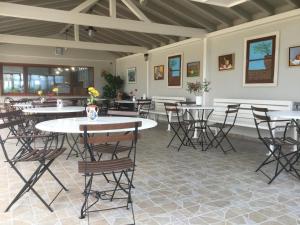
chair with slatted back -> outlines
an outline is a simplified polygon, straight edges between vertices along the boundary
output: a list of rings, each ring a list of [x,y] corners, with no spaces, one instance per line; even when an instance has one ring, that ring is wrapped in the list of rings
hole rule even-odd
[[[264,161],[260,165],[255,172],[261,171],[269,180],[269,184],[273,182],[280,173],[285,170],[286,171],[298,178],[300,178],[299,172],[293,165],[299,160],[299,154],[300,142],[288,136],[287,133],[288,129],[293,127],[292,120],[272,120],[268,115],[268,109],[251,106],[255,124],[257,131],[258,137],[266,147],[268,149],[269,153]],[[284,127],[283,137],[275,137],[273,131],[280,127],[280,128]],[[274,169],[274,174],[270,176],[267,173],[263,168],[267,166]],[[267,127],[267,132],[262,133],[261,130],[263,127]],[[284,124],[284,126],[271,126],[277,123]],[[295,151],[292,150],[295,145],[298,149]]]
[[[148,118],[149,115],[149,111],[151,107],[151,99],[138,99],[137,102],[137,108],[139,116],[139,117],[144,118]]]
[[[189,131],[191,130],[190,127],[192,124],[188,121],[183,120],[183,115],[181,111],[177,107],[177,103],[164,103],[166,115],[167,116],[168,124],[170,125],[171,129],[174,133],[167,147],[168,148],[170,147],[172,142],[174,141],[176,137],[180,142],[180,143],[177,149],[178,151],[180,150],[182,146],[192,146],[195,150],[196,148],[192,141],[191,136],[192,136]],[[172,116],[176,117],[176,121],[171,121],[170,119]]]
[[[108,111],[107,109],[107,116],[115,116],[130,117],[138,117],[139,115],[140,114],[136,111],[119,110],[113,110],[109,109]]]
[[[81,219],[90,214],[88,213],[118,208],[125,208],[129,209],[130,204],[134,225],[135,221],[131,194],[133,175],[134,177],[136,154],[136,146],[138,138],[138,129],[141,125],[141,122],[129,122],[131,123],[108,124],[98,125],[94,124],[84,125],[80,125],[80,130],[84,132],[83,136],[79,141],[85,145],[85,161],[78,161],[78,172],[84,174],[85,180],[84,194],[85,198],[81,210]],[[131,148],[124,154],[116,158],[114,157],[100,161],[96,160],[95,153],[93,146],[100,145],[104,146],[108,145],[109,152],[114,144],[114,151],[113,155],[115,155],[118,150],[118,146],[123,142],[127,142],[127,145]],[[101,176],[111,176],[114,181],[109,183],[110,187],[106,190],[95,190],[93,187],[93,180],[96,175]],[[112,201],[116,199],[119,201],[125,200],[125,204],[120,206],[106,207],[102,209],[94,208],[100,200]],[[94,200],[90,205],[89,202],[91,196]],[[101,133],[99,134],[93,134],[95,133]]]
[[[27,142],[26,150],[21,154],[15,154],[11,156],[12,151],[11,146],[9,146],[10,150],[7,149],[7,145],[0,135],[0,144],[2,148],[6,161],[10,166],[18,175],[25,184],[18,193],[8,206],[5,211],[6,213],[27,191],[32,191],[35,196],[52,212],[51,205],[58,196],[63,190],[67,191],[67,189],[52,171],[50,167],[56,158],[64,152],[65,148],[62,147],[64,135],[61,140],[61,144],[59,144],[59,135],[51,134],[53,135],[40,135],[20,136],[19,137],[17,133],[16,136],[7,138],[10,139],[18,139],[22,138],[22,140],[27,138],[31,140],[31,143]],[[58,183],[61,188],[57,193],[55,197],[48,204],[34,187],[35,185],[41,178],[45,173],[48,172],[52,177]],[[34,170],[32,174],[29,178],[25,177],[21,172],[19,166],[16,165],[17,163],[28,164],[31,162],[36,162],[37,166]],[[0,129],[4,129],[17,126],[24,123],[24,120],[15,119],[4,123],[0,125]],[[33,166],[30,164],[30,168]]]
[[[240,104],[236,104],[234,105],[228,105],[226,111],[225,110],[225,115],[223,123],[218,123],[208,124],[208,129],[212,135],[213,137],[211,141],[207,146],[205,150],[206,150],[216,142],[215,148],[221,147],[219,148],[224,152],[222,153],[226,153],[229,151],[236,151],[235,147],[233,145],[230,140],[228,136],[229,132],[231,131],[235,124],[240,106]],[[225,140],[229,146],[229,148],[225,149]],[[214,134],[212,130],[212,129],[216,129],[218,131]]]

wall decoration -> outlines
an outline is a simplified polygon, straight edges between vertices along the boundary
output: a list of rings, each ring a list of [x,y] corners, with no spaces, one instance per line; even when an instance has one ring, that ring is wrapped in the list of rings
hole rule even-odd
[[[219,61],[218,63],[219,67],[219,71],[231,70],[234,69],[235,58],[235,54],[229,54],[225,55],[219,56]]]
[[[289,50],[289,66],[300,66],[300,46],[296,46],[294,47],[290,47]]]
[[[154,80],[164,80],[164,65],[157,65],[159,66],[154,66]]]
[[[200,76],[200,61],[195,61],[197,62],[193,62],[187,63],[187,77],[193,77]]]
[[[267,36],[258,37],[245,40],[245,54],[244,77],[244,86],[277,86],[277,75],[278,43],[279,37],[278,33],[274,33],[276,34],[271,34]]]
[[[131,67],[133,68],[128,68],[127,71],[127,79],[129,84],[132,83],[136,83],[136,67]]]
[[[173,55],[168,57],[168,86],[171,87],[181,87],[182,85],[182,55],[180,54],[176,54],[178,55]]]

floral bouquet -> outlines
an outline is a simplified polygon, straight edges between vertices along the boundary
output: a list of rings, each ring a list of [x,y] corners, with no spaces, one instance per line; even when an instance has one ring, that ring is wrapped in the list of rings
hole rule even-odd
[[[58,87],[54,87],[52,90],[52,92],[56,94],[58,97],[58,90],[59,92]]]
[[[93,87],[89,87],[88,90],[89,97],[87,99],[87,105],[91,105],[95,104],[95,98],[99,96],[100,94],[98,90],[97,90]]]
[[[187,84],[188,88],[186,89],[190,92],[188,93],[194,93],[196,95],[201,95],[199,96],[203,95],[204,92],[209,92],[210,88],[209,89],[210,82],[205,80],[204,81],[202,84],[200,81],[193,82],[195,83],[191,82],[188,82]]]

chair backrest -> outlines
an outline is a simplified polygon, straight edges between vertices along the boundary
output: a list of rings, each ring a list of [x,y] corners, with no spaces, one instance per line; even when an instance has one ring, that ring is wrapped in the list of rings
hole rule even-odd
[[[107,110],[107,113],[105,113],[109,116],[117,116],[132,117],[138,117],[139,113],[138,115],[138,112],[134,111],[116,110]]]
[[[83,137],[80,137],[80,143],[84,144],[86,149],[88,150],[91,161],[95,161],[94,155],[92,151],[92,145],[97,145],[101,144],[114,143],[118,145],[120,141],[121,142],[127,141],[131,142],[131,145],[134,150],[135,151],[135,146],[139,137],[138,132],[138,128],[141,127],[142,123],[141,121],[135,121],[137,122],[132,122],[112,124],[92,124],[80,125],[79,129],[84,132]],[[92,136],[88,134],[99,131],[108,131],[103,135],[96,135]],[[134,157],[136,156],[134,151]]]
[[[166,114],[168,122],[169,123],[171,122],[169,118],[170,113],[171,114],[175,114],[176,115],[178,120],[179,120],[179,109],[177,107],[177,103],[164,103],[165,109]]]
[[[237,118],[238,113],[240,106],[240,104],[235,104],[233,105],[227,105],[227,108],[225,112],[225,115],[223,123],[223,128],[226,125],[231,127],[230,129],[234,126]]]
[[[151,99],[138,99],[137,102],[137,109],[140,117],[147,118],[149,114],[149,111],[151,107],[152,101]]]
[[[258,134],[258,136],[261,140],[262,136],[261,133],[261,129],[266,127],[268,128],[269,138],[270,136],[273,140],[274,138],[274,136],[272,131],[271,122],[271,118],[266,114],[269,112],[268,108],[257,107],[251,106],[251,108],[254,119],[255,126]]]

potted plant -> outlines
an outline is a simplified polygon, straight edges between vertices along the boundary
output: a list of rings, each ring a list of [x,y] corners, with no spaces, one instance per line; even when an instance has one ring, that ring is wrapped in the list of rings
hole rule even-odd
[[[192,82],[188,82],[187,84],[189,93],[193,93],[195,95],[196,101],[196,105],[202,105],[202,97],[205,92],[209,92],[210,88],[209,89],[210,82],[206,80],[204,80],[202,84],[200,81]]]
[[[104,77],[104,78],[107,83],[103,88],[103,95],[105,98],[109,98],[112,99],[117,97],[117,93],[120,92],[120,91],[123,86],[124,82],[121,78],[120,76],[114,76],[111,74],[105,71],[102,72],[102,77]]]
[[[95,120],[98,116],[98,108],[96,104],[96,99],[94,99],[100,95],[100,94],[98,90],[97,90],[93,87],[89,87],[88,90],[89,97],[87,99],[87,108],[86,106],[87,117],[92,120]]]

